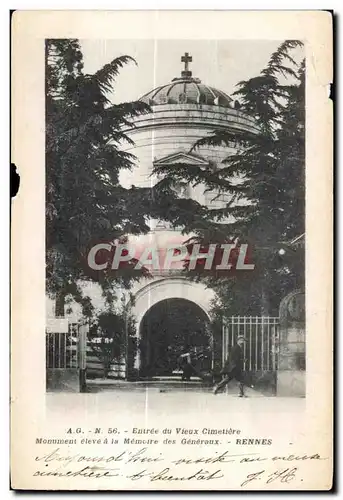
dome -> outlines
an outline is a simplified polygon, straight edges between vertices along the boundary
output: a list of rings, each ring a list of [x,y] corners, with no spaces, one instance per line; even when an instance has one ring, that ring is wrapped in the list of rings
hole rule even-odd
[[[181,73],[181,77],[174,78],[170,83],[161,86],[154,89],[142,96],[139,100],[153,106],[169,104],[202,104],[234,108],[234,102],[226,93],[202,83],[200,79],[192,77],[192,72],[188,70],[188,62],[192,61],[192,57],[186,53],[180,60],[185,63],[185,69]]]
[[[233,107],[233,101],[228,95],[221,91],[204,84],[197,78],[175,78],[169,83],[152,90],[140,98],[139,100],[151,105],[174,104],[197,104],[216,105],[224,107]]]

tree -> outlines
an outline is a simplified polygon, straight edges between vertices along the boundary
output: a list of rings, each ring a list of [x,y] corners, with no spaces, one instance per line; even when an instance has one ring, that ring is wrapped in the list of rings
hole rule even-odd
[[[119,171],[133,168],[135,157],[122,149],[123,142],[134,144],[122,128],[134,128],[134,117],[151,110],[148,105],[140,101],[112,105],[107,96],[122,66],[135,61],[129,56],[118,57],[92,75],[83,73],[83,58],[79,43],[76,39],[51,39],[46,42],[46,267],[47,293],[56,299],[56,316],[64,315],[66,299],[72,299],[81,304],[85,316],[94,314],[91,299],[83,293],[81,282],[92,281],[99,283],[108,302],[112,303],[116,299],[115,290],[121,287],[129,288],[133,280],[140,278],[147,273],[144,268],[140,271],[133,269],[136,263],[134,259],[113,274],[112,270],[95,273],[87,265],[87,253],[93,245],[102,242],[110,242],[113,248],[119,242],[125,242],[129,234],[137,235],[149,232],[148,217],[171,221],[188,229],[190,211],[194,220],[203,208],[193,200],[180,200],[169,186],[159,193],[153,188],[140,188],[133,186],[127,190],[119,183]]]
[[[99,359],[103,366],[104,374],[104,378],[107,378],[112,363],[114,359],[120,360],[125,344],[125,323],[122,317],[114,313],[104,312],[98,316],[97,320],[94,321],[90,329],[89,338],[93,352]]]
[[[128,233],[138,234],[147,232],[145,197],[147,193],[136,188],[124,189],[119,182],[119,170],[132,168],[134,157],[120,148],[123,142],[132,142],[122,130],[123,126],[133,126],[133,118],[150,109],[142,102],[125,103],[114,105],[109,102],[107,95],[121,67],[134,60],[128,56],[118,57],[92,75],[84,74],[82,58],[79,42],[73,39],[46,41],[46,238],[46,278],[48,294],[56,298],[56,315],[63,315],[66,296],[71,297],[82,305],[84,313],[89,316],[93,311],[90,297],[85,297],[79,284],[81,280],[98,281],[110,301],[114,282],[119,286],[127,286],[139,273],[131,274],[127,269],[121,275],[117,274],[114,280],[104,272],[94,276],[87,266],[87,253],[92,243],[118,240]]]
[[[204,276],[200,270],[195,279],[203,280],[218,292],[220,299],[219,308],[229,309],[237,314],[243,314],[256,307],[265,314],[276,311],[282,295],[290,288],[304,284],[304,248],[293,249],[289,242],[304,232],[305,214],[305,167],[305,113],[304,108],[305,86],[305,62],[297,63],[291,52],[302,45],[299,41],[289,40],[282,43],[272,55],[266,68],[257,76],[237,84],[237,89],[234,93],[240,101],[241,110],[254,117],[260,133],[218,131],[198,141],[193,147],[227,145],[234,140],[237,145],[237,153],[227,157],[221,165],[205,167],[191,167],[181,164],[156,168],[156,173],[163,177],[161,189],[176,182],[202,183],[207,190],[228,194],[231,199],[224,208],[204,210],[200,217],[191,217],[192,232],[196,235],[196,240],[206,247],[209,243],[246,242],[253,248],[253,257],[256,268],[254,273],[241,279],[236,275],[229,279],[226,275],[222,280],[216,276]],[[230,216],[232,223],[224,222]],[[284,257],[279,253],[280,249],[284,250]]]

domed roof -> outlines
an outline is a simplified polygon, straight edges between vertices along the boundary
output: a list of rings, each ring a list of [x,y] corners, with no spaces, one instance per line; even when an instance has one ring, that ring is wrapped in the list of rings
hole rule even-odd
[[[226,93],[202,83],[200,79],[192,77],[192,72],[188,70],[188,62],[193,59],[186,53],[181,59],[185,64],[185,70],[181,72],[181,77],[175,78],[169,83],[156,88],[141,97],[139,100],[151,105],[174,104],[201,104],[214,105],[226,107],[233,107],[233,100]]]
[[[204,84],[197,78],[177,78],[168,84],[159,87],[149,92],[140,98],[139,100],[151,105],[172,104],[198,104],[217,105],[225,107],[233,107],[233,101],[228,95],[221,91]]]

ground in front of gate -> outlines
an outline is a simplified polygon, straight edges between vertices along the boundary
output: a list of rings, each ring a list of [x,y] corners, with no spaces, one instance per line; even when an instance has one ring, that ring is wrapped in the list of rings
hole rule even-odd
[[[279,414],[304,412],[306,408],[306,399],[304,398],[270,396],[250,388],[245,389],[247,397],[243,398],[238,397],[238,386],[234,381],[229,385],[227,390],[217,395],[213,395],[211,387],[203,388],[191,383],[185,388],[182,383],[176,384],[150,385],[121,381],[99,380],[88,381],[88,393],[46,393],[46,407],[47,413],[62,414],[69,418],[76,417],[84,413],[85,409],[89,417],[97,417],[104,414],[113,413],[113,415],[140,415],[155,414],[160,416],[167,415],[206,415],[210,418],[220,415],[250,413],[256,418],[265,419],[266,414],[273,414],[275,418]]]

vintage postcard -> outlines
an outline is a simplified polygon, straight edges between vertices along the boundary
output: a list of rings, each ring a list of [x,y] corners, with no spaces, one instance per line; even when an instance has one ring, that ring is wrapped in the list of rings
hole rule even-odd
[[[333,469],[332,221],[332,103],[329,96],[332,79],[332,21],[330,13],[319,11],[17,11],[12,17],[12,158],[21,177],[20,190],[12,205],[11,470],[11,484],[14,489],[47,490],[240,490],[331,490]]]

